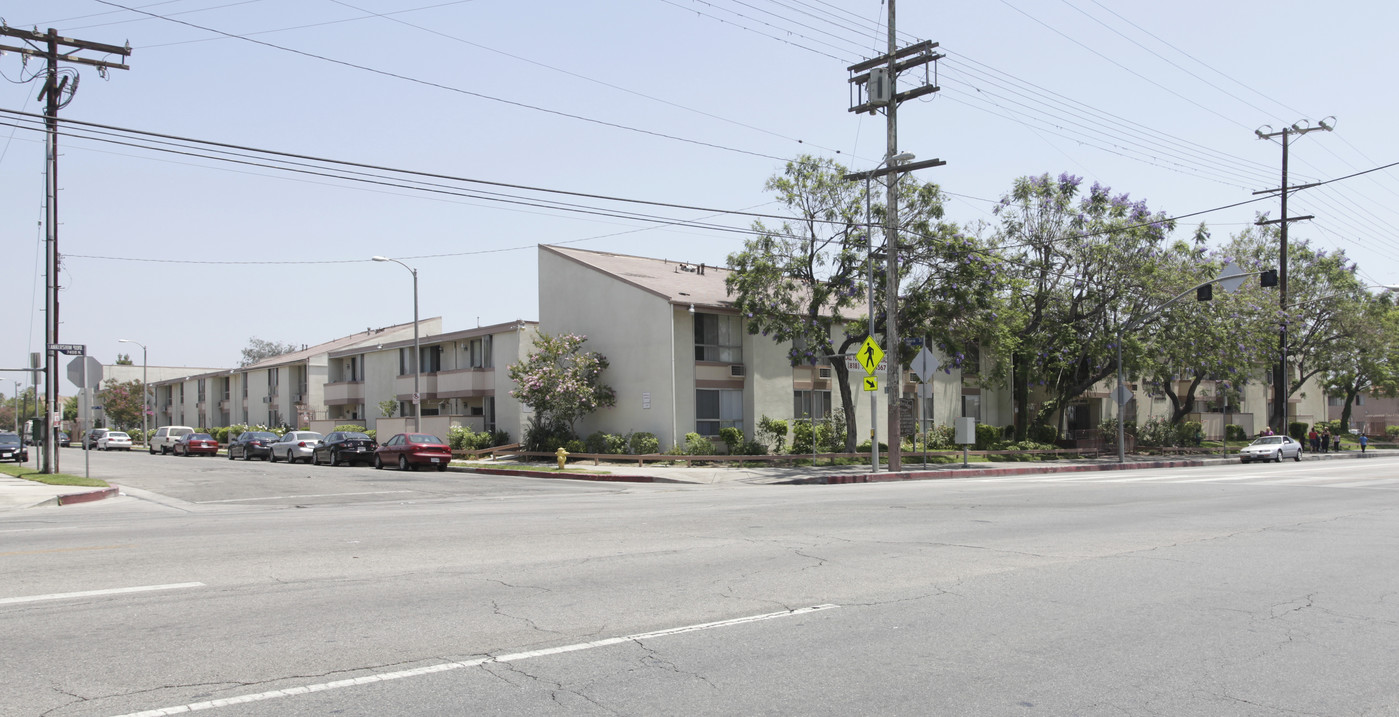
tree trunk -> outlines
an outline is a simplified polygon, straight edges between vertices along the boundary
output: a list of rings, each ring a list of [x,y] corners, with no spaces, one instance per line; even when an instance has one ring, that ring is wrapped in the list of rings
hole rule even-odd
[[[1019,443],[1027,440],[1028,426],[1028,415],[1029,373],[1027,369],[1028,360],[1025,354],[1018,352],[1012,355],[1012,400],[1014,415],[1015,439]]]
[[[832,366],[839,388],[841,403],[844,409],[846,418],[846,432],[845,443],[847,454],[856,452],[857,443],[856,410],[852,393],[849,383],[849,370],[843,359],[832,359]],[[839,354],[844,354],[850,347],[862,342],[864,337],[855,337],[847,336],[843,341],[840,347],[832,353]]]

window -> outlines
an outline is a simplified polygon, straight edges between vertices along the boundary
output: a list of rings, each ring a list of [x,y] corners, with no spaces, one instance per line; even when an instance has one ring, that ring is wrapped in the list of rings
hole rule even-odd
[[[696,389],[696,432],[705,436],[718,436],[721,428],[734,427],[743,430],[743,391],[736,389]]]
[[[794,403],[793,418],[808,418],[825,419],[831,417],[831,391],[794,391]]]
[[[347,357],[345,364],[345,381],[359,381],[358,370],[358,356]]]
[[[975,418],[979,423],[981,420],[981,395],[962,395],[962,417],[968,417]]]
[[[495,400],[494,396],[487,396],[484,400],[485,408],[486,412],[485,417],[485,428],[493,432],[496,428],[496,413]]]
[[[706,314],[694,314],[695,360],[700,361],[707,361],[729,363],[742,363],[742,339],[741,318],[737,316]]]
[[[435,373],[441,371],[441,365],[442,347],[438,345],[421,347],[421,361],[423,373]]]
[[[197,398],[198,402],[205,402],[206,398],[206,379],[197,379]]]
[[[222,399],[226,401],[230,398],[232,377],[229,377],[224,379],[222,394]]]
[[[414,368],[412,364],[412,347],[406,347],[399,350],[399,376],[410,375],[414,373]]]
[[[468,345],[469,356],[468,365],[472,368],[493,368],[493,337],[489,335],[480,338],[471,340]]]
[[[271,368],[267,370],[268,374],[268,384],[270,389],[275,389],[279,384],[279,368]],[[275,392],[274,390],[269,390],[269,394]]]

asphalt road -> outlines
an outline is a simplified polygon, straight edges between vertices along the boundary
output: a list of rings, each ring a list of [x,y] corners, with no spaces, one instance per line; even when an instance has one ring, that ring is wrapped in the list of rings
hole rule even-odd
[[[84,505],[9,513],[0,518],[0,713],[57,717],[171,714],[204,707],[219,715],[665,714],[1150,715],[1399,715],[1399,572],[1399,462],[1388,459],[841,486],[625,485],[299,466],[115,454],[101,469],[121,485],[141,485],[127,497]]]

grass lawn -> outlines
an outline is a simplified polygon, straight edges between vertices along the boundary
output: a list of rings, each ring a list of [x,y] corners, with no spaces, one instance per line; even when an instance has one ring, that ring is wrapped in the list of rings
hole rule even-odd
[[[17,465],[0,465],[0,472],[12,476],[50,485],[63,485],[87,487],[109,487],[108,483],[102,480],[60,473],[56,474],[44,474],[35,469]]]

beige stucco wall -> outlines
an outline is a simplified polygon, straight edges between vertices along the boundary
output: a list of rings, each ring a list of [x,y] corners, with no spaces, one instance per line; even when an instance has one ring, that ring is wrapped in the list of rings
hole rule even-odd
[[[574,429],[582,437],[599,430],[616,433],[644,431],[656,434],[664,450],[674,444],[677,412],[685,403],[671,376],[672,364],[683,365],[672,351],[672,323],[680,324],[682,312],[660,297],[611,278],[571,260],[542,249],[539,253],[539,283],[540,331],[550,334],[571,333],[588,336],[583,349],[601,352],[611,364],[602,379],[616,391],[616,405],[581,419]],[[688,420],[689,429],[680,428],[680,436],[693,428],[693,396],[689,397],[689,410],[678,412],[679,421]],[[693,350],[693,338],[686,346]],[[692,382],[687,391],[694,394]],[[675,337],[683,327],[677,325]]]

